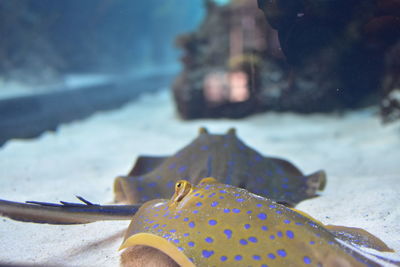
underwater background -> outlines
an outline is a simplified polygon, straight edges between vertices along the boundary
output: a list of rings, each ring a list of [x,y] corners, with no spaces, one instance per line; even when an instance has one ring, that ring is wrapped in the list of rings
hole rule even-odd
[[[275,156],[290,161],[307,174],[319,169],[326,170],[327,186],[317,197],[300,202],[296,207],[324,223],[362,228],[383,240],[395,253],[381,253],[398,261],[400,257],[400,119],[400,2],[395,0],[279,1],[234,0],[228,1],[196,0],[101,1],[2,0],[0,8],[0,198],[15,201],[74,202],[77,194],[94,203],[107,204],[114,200],[113,181],[119,175],[127,175],[139,155],[171,155],[196,138],[200,127],[206,127],[211,134],[223,134],[233,127],[244,142],[266,156]],[[0,264],[14,264],[72,266],[117,266],[121,258],[118,250],[129,221],[98,222],[80,225],[55,225],[24,223],[0,218]]]

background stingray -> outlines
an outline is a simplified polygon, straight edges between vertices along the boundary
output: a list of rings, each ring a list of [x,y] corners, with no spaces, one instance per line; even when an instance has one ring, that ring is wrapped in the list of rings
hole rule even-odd
[[[117,177],[114,183],[115,201],[131,204],[142,203],[151,199],[168,197],[173,193],[176,180],[185,179],[196,185],[203,178],[212,176],[217,178],[220,182],[247,189],[253,193],[266,197],[289,206],[293,206],[305,199],[315,197],[318,190],[322,190],[326,183],[326,176],[324,171],[319,171],[307,176],[303,175],[301,171],[288,161],[279,158],[265,157],[247,145],[237,137],[234,129],[230,129],[225,135],[209,134],[205,128],[200,128],[198,137],[189,144],[170,157],[159,157],[143,156],[139,157],[130,173],[126,176]]]

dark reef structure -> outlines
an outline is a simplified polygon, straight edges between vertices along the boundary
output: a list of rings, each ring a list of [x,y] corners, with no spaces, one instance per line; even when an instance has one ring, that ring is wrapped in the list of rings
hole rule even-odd
[[[400,119],[400,42],[398,42],[388,53],[386,57],[386,71],[384,79],[383,88],[384,92],[383,99],[381,103],[381,114],[383,118],[384,122],[391,122]]]
[[[227,5],[219,6],[210,0],[206,0],[207,14],[201,27],[195,32],[179,37],[177,43],[184,51],[183,63],[184,69],[173,86],[174,94],[178,109],[182,117],[187,119],[203,117],[239,117],[266,110],[303,112],[323,112],[360,107],[371,104],[379,104],[384,80],[389,79],[385,66],[385,56],[390,54],[397,56],[391,49],[400,37],[400,0],[301,0],[246,1],[233,0]]]

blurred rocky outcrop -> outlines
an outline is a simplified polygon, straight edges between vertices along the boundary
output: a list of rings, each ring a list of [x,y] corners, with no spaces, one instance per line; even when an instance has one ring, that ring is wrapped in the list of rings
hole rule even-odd
[[[392,74],[386,73],[386,58],[399,56],[390,50],[400,38],[400,1],[394,0],[258,0],[258,5],[263,13],[254,10],[254,1],[232,0],[229,5],[219,6],[210,1],[205,1],[207,8],[207,15],[201,28],[194,32],[178,39],[178,45],[184,49],[183,63],[184,69],[173,88],[179,112],[185,118],[208,117],[238,117],[265,110],[304,112],[326,112],[380,104],[383,84]],[[234,91],[230,78],[235,71],[247,74],[246,85],[249,96],[243,101],[231,101],[228,94]],[[211,81],[215,91],[211,98],[207,92]],[[244,48],[243,43],[250,43],[248,39],[253,39],[254,43]],[[265,15],[266,22],[260,18]],[[263,44],[259,39],[265,39]],[[252,22],[248,17],[253,16]]]
[[[206,8],[206,16],[201,26],[194,32],[177,37],[177,45],[184,50],[182,61],[184,69],[177,79],[173,86],[174,95],[178,110],[181,116],[188,119],[203,117],[242,117],[260,109],[258,90],[261,88],[261,70],[266,67],[264,62],[268,62],[281,73],[281,66],[265,60],[268,51],[281,54],[272,33],[269,38],[264,38],[264,33],[270,30],[254,1],[234,1],[230,4],[221,6],[210,0],[204,1]]]

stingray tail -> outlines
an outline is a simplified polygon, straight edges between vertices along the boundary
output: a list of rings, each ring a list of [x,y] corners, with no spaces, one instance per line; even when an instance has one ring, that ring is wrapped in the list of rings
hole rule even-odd
[[[24,203],[0,200],[0,215],[18,221],[38,223],[57,224],[84,224],[97,221],[110,220],[130,220],[140,206],[138,205],[100,205],[94,204],[80,197],[77,198],[85,203],[72,203],[60,201],[60,204],[30,201]]]
[[[400,258],[393,254],[394,250],[390,248],[381,240],[377,237],[373,235],[365,230],[358,228],[341,226],[331,225],[324,226],[335,236],[337,241],[342,245],[344,249],[356,259],[361,262],[366,264],[369,266],[381,266],[383,265],[400,266]]]

